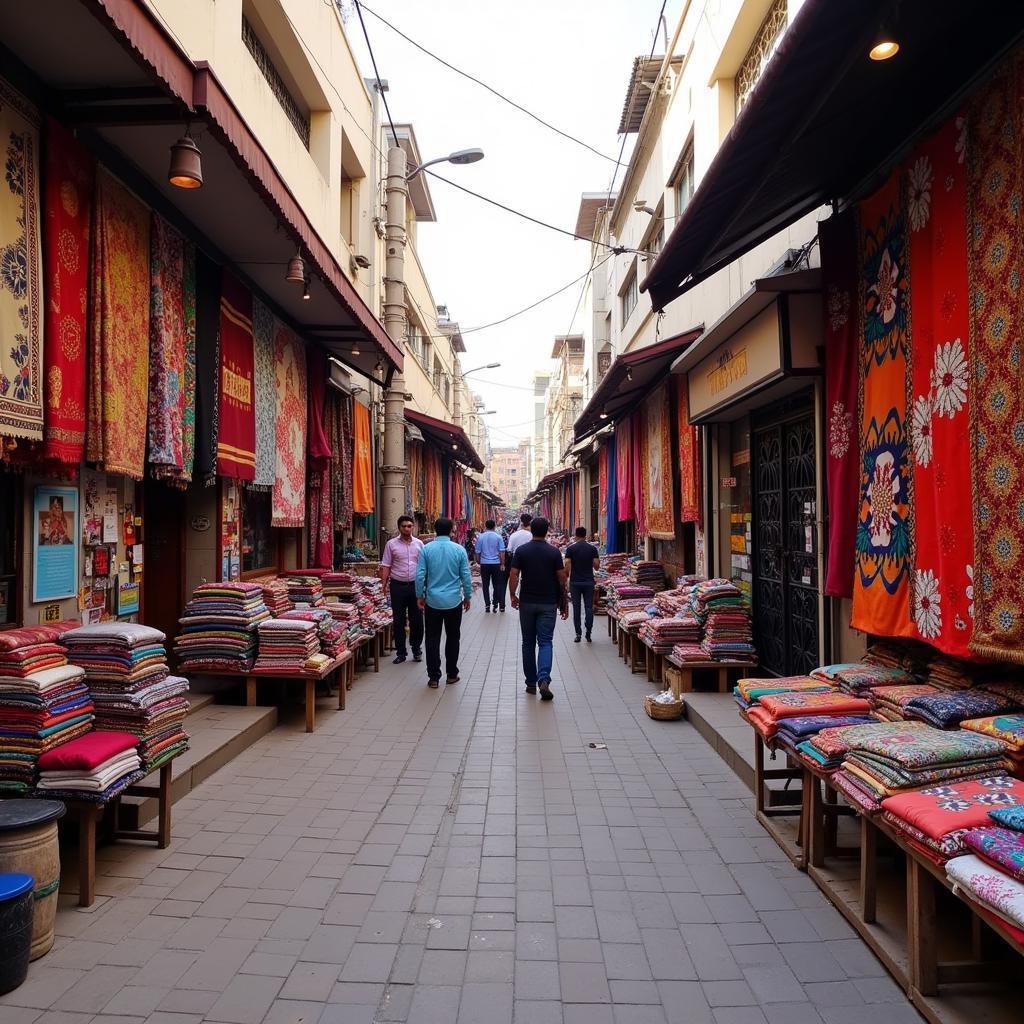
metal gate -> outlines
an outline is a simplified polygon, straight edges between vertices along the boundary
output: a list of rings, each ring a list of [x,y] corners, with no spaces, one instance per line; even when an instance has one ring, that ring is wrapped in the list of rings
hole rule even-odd
[[[812,412],[803,409],[786,420],[754,428],[753,505],[754,574],[753,585],[754,638],[762,668],[777,675],[806,674],[819,665],[819,586],[817,557],[815,432]]]

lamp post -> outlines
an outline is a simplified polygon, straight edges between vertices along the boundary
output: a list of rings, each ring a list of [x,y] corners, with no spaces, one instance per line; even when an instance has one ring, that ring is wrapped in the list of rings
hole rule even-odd
[[[457,151],[447,156],[428,161],[407,172],[405,151],[396,144],[388,148],[386,185],[384,326],[390,337],[404,353],[406,345],[407,321],[404,268],[406,243],[406,209],[408,193],[408,182],[430,164],[449,162],[460,164],[473,163],[483,158],[483,150],[476,149]],[[405,512],[405,477],[406,473],[404,424],[405,384],[403,375],[399,370],[392,377],[384,396],[384,432],[381,501],[381,525],[395,523],[399,515]]]

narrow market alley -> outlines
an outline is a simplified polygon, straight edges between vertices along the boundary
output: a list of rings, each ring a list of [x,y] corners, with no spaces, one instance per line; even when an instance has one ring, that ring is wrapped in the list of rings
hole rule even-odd
[[[57,919],[57,945],[21,987],[0,999],[1,1024],[114,1022],[276,1024],[367,1024],[386,1021],[473,1024],[858,1024],[881,1013],[887,1024],[909,1024],[920,1019],[897,986],[807,876],[798,872],[753,817],[751,793],[686,722],[657,722],[646,718],[640,700],[650,686],[615,658],[600,618],[591,644],[574,645],[568,624],[556,628],[555,701],[545,705],[522,691],[516,614],[484,615],[478,600],[464,622],[461,684],[428,690],[420,664],[391,665],[359,677],[343,713],[321,709],[315,734],[304,734],[300,711],[175,806],[173,844],[164,851],[126,844],[101,849],[95,906],[82,911],[65,895]]]

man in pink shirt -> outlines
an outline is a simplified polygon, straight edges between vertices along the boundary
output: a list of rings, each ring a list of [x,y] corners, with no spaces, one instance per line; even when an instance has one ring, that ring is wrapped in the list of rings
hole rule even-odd
[[[406,616],[409,621],[409,639],[414,662],[420,662],[424,627],[423,613],[417,602],[415,588],[417,565],[424,544],[413,535],[414,520],[409,515],[401,515],[398,520],[399,535],[387,541],[381,562],[381,578],[385,586],[389,588],[393,614],[394,638],[396,649],[395,665],[407,661],[406,640]]]

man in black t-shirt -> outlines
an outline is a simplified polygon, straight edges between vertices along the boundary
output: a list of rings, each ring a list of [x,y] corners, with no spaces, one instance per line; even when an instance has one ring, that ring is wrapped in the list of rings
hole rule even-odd
[[[565,568],[571,571],[569,580],[575,630],[575,643],[581,643],[581,601],[585,610],[586,642],[592,642],[593,613],[593,603],[595,583],[594,571],[600,567],[600,554],[597,548],[586,540],[587,530],[581,526],[575,530],[576,541],[565,550]]]
[[[513,609],[519,610],[522,639],[522,651],[526,690],[528,694],[535,694],[539,688],[542,700],[549,701],[553,699],[550,687],[553,656],[553,636],[557,612],[564,621],[568,616],[566,585],[567,573],[558,549],[547,542],[548,520],[539,516],[530,523],[532,540],[518,546],[513,556],[509,582],[509,593]]]

